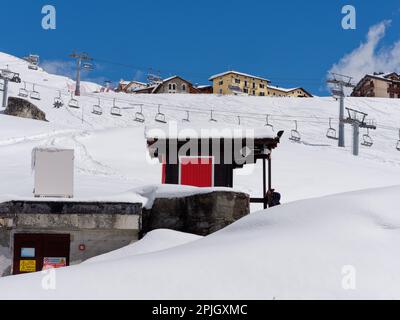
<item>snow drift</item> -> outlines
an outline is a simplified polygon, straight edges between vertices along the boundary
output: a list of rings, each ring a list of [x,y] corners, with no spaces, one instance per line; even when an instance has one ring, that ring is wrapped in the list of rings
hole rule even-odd
[[[141,249],[143,254],[111,254],[98,261],[56,270],[56,290],[42,290],[41,285],[44,275],[39,273],[4,278],[0,280],[0,299],[170,299],[399,299],[400,275],[400,260],[397,253],[400,242],[400,217],[393,205],[400,191],[400,186],[344,194],[295,202],[253,214],[212,235],[170,248],[158,251]],[[350,290],[344,284],[348,265],[355,270],[355,288]],[[140,242],[122,250],[134,250],[134,246],[141,246]]]

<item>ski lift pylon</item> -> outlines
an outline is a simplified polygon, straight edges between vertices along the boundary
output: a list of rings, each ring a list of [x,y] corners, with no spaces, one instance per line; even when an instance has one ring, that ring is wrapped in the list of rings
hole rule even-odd
[[[296,142],[300,142],[301,140],[301,136],[298,130],[297,120],[293,121],[295,122],[295,129],[291,130],[291,134],[289,138],[289,140]]]
[[[35,90],[35,84],[32,84],[33,88],[30,94],[30,98],[36,100],[41,100],[40,94],[39,92]]]
[[[327,131],[326,136],[328,139],[337,140],[338,140],[337,133],[336,129],[332,127],[332,118],[329,118],[329,129]]]
[[[98,102],[98,104],[94,105],[93,108],[92,113],[96,115],[102,115],[103,111],[101,106],[101,102],[99,97]]]
[[[112,114],[110,115],[117,116],[122,116],[121,109],[120,107],[116,106],[116,99],[113,99],[113,105],[110,112]]]
[[[163,123],[167,123],[166,119],[165,114],[160,111],[160,105],[158,105],[158,111],[155,117],[155,121],[158,122]]]
[[[135,113],[135,117],[134,121],[141,123],[144,123],[145,122],[145,118],[143,112],[143,105],[140,105],[140,111],[139,111]]]

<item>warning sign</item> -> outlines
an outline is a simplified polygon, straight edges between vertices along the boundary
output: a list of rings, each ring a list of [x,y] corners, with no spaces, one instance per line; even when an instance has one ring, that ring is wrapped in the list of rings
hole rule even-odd
[[[20,260],[20,272],[36,272],[36,260]]]
[[[66,265],[66,260],[68,260],[64,257],[45,257],[43,261],[43,270],[54,268],[58,268],[65,267]]]

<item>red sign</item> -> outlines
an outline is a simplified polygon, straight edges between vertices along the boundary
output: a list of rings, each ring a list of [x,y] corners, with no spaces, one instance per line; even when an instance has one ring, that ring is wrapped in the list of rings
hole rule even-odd
[[[58,268],[65,267],[67,259],[64,257],[45,257],[43,261],[43,270],[55,268]]]

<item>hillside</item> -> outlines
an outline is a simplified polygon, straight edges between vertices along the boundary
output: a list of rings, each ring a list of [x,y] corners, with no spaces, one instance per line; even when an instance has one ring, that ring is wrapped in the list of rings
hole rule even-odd
[[[399,176],[400,152],[395,149],[397,140],[400,115],[400,100],[361,98],[346,98],[347,106],[360,109],[377,121],[378,130],[370,133],[376,143],[371,148],[361,147],[360,157],[356,158],[351,155],[351,128],[347,126],[346,137],[347,147],[343,149],[338,148],[335,141],[327,139],[325,135],[331,116],[333,126],[337,127],[338,102],[329,97],[306,99],[258,97],[242,97],[207,95],[133,95],[110,93],[89,93],[88,88],[99,89],[95,84],[88,84],[84,94],[78,98],[81,108],[77,109],[65,107],[58,109],[53,108],[54,99],[61,92],[64,103],[68,105],[69,95],[67,90],[73,81],[65,77],[49,74],[41,70],[37,71],[29,70],[25,61],[0,53],[0,68],[8,64],[11,69],[20,73],[22,80],[37,84],[35,89],[41,94],[41,101],[30,100],[46,113],[48,123],[0,115],[0,147],[6,156],[0,158],[3,178],[7,179],[7,184],[0,184],[0,195],[31,196],[33,181],[30,170],[30,153],[33,147],[43,145],[75,148],[77,173],[76,178],[76,197],[109,195],[122,192],[146,184],[158,184],[162,176],[159,163],[148,162],[143,132],[144,126],[153,124],[158,105],[169,121],[179,122],[189,114],[192,123],[207,125],[211,110],[221,126],[225,123],[236,124],[240,120],[242,126],[251,127],[264,126],[266,115],[270,115],[269,122],[274,125],[275,131],[286,130],[281,145],[274,153],[273,164],[273,180],[275,188],[281,192],[284,202],[348,191],[398,184]],[[261,194],[260,163],[255,168],[248,166],[243,170],[237,170],[234,179],[235,187],[256,196]],[[302,138],[301,144],[293,143],[287,139],[296,119]],[[140,108],[137,104],[141,104],[146,121],[143,125],[133,120]],[[114,98],[122,113],[121,117],[110,115]],[[98,98],[103,109],[103,115],[92,114],[93,105],[98,103]],[[22,84],[11,84],[10,95],[17,96]]]

